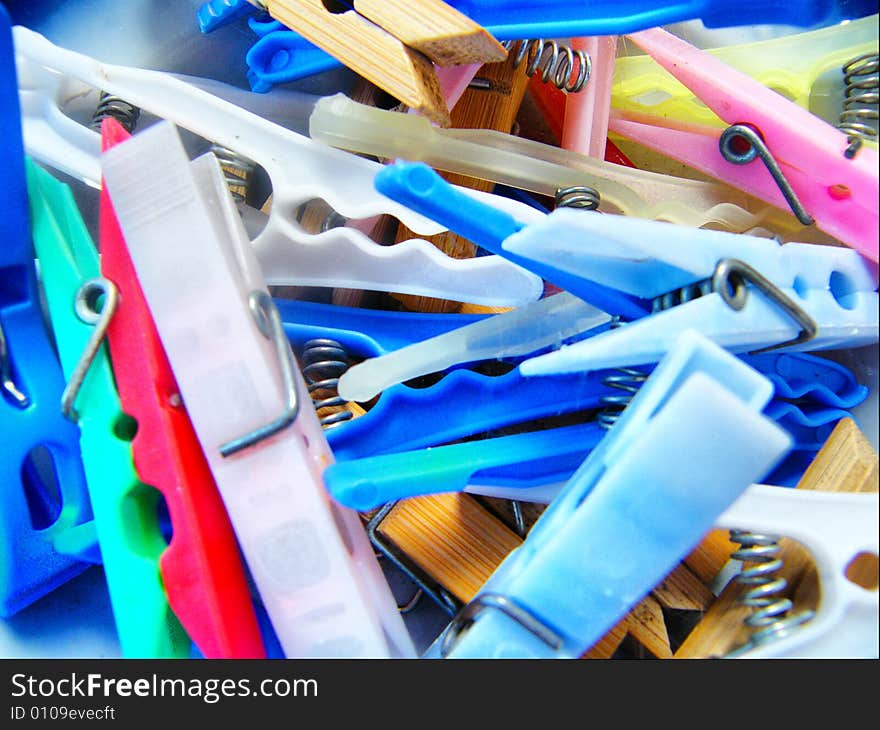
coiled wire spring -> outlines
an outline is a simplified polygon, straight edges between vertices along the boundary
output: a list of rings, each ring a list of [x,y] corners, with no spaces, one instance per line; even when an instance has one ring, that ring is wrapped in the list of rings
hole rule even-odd
[[[599,207],[601,200],[599,192],[594,188],[583,185],[557,189],[554,197],[556,208],[573,208],[594,211]]]
[[[238,203],[244,203],[247,199],[256,166],[255,162],[226,147],[215,144],[211,146],[211,151],[217,159],[223,173],[225,182],[234,200]]]
[[[757,646],[783,637],[790,632],[813,618],[814,612],[808,609],[792,614],[793,602],[783,594],[788,585],[786,579],[778,574],[783,566],[782,560],[778,558],[780,545],[778,537],[738,530],[730,530],[730,539],[741,546],[730,557],[753,565],[745,567],[734,577],[735,581],[749,588],[739,600],[753,610],[743,621],[752,630],[748,646]]]
[[[103,119],[110,117],[116,119],[129,134],[133,133],[140,115],[140,109],[117,96],[111,95],[102,91],[89,126],[92,130],[100,132]]]
[[[848,135],[849,146],[845,152],[846,157],[852,158],[861,146],[864,140],[873,140],[877,138],[878,98],[880,56],[876,53],[861,55],[852,59],[842,67],[845,87],[842,113],[839,118],[838,128]]]
[[[570,46],[562,45],[553,40],[542,39],[506,40],[502,44],[511,54],[513,68],[517,68],[526,62],[526,74],[531,77],[540,72],[541,82],[552,83],[564,92],[576,93],[582,90],[590,80],[592,68],[590,55],[581,50],[574,50]]]
[[[347,402],[338,395],[339,378],[350,366],[347,351],[335,340],[321,338],[307,341],[303,346],[302,359],[302,373],[307,383],[310,396],[322,427],[329,428],[352,418],[353,414],[347,407]]]

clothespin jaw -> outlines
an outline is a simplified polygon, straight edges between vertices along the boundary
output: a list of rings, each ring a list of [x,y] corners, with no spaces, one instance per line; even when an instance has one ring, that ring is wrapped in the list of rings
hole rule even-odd
[[[790,448],[791,438],[759,413],[773,391],[769,381],[693,331],[686,333],[650,377],[615,424],[536,523],[523,545],[511,553],[430,651],[453,658],[484,657],[574,658],[582,655],[687,554],[719,516],[751,482],[772,467]]]
[[[96,559],[89,501],[79,450],[79,433],[75,426],[61,417],[58,406],[65,381],[43,323],[31,241],[27,192],[12,40],[6,10],[0,5],[0,137],[0,186],[4,195],[4,211],[0,219],[0,430],[3,434],[3,458],[0,462],[0,599],[0,616],[13,615],[87,568],[87,559]]]
[[[165,547],[157,512],[158,492],[141,482],[133,465],[130,443],[137,425],[121,410],[103,336],[118,299],[115,287],[100,276],[98,256],[68,188],[33,163],[28,162],[28,184],[34,240],[61,362],[68,382],[59,405],[68,418],[79,424],[83,461],[117,629],[124,656],[145,658],[189,656],[190,642],[169,607],[158,569],[158,557]]]
[[[845,133],[709,54],[658,28],[633,34],[628,37],[678,79],[729,125],[722,133],[711,127],[683,124],[644,115],[620,115],[611,119],[610,130],[671,156],[715,178],[722,180],[779,208],[790,209],[804,225],[814,224],[877,263],[878,257],[878,151],[869,147],[854,149]]]
[[[159,564],[169,604],[202,655],[208,658],[264,658],[265,652],[234,534],[212,476],[185,409],[147,307],[106,189],[101,190],[101,272],[116,286],[121,300],[107,331],[108,345],[122,408],[139,422],[132,444],[133,459],[140,477],[163,493],[170,516],[173,534],[168,548],[161,554]],[[105,151],[131,137],[115,119],[107,118],[102,123],[102,141]]]

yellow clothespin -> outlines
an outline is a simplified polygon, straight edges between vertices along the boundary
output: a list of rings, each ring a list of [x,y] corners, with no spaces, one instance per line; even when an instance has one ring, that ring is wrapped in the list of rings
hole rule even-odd
[[[257,6],[408,106],[443,126],[449,126],[450,119],[433,63],[443,66],[504,61],[508,53],[501,44],[481,26],[440,0],[350,0],[346,3],[317,0],[248,0]]]

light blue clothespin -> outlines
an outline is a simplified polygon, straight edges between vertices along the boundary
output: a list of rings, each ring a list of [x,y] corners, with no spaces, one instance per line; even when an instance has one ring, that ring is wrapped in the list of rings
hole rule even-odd
[[[208,33],[244,17],[256,12],[256,8],[246,0],[210,0],[202,5],[197,12],[197,20],[202,33]]]
[[[594,450],[533,527],[524,543],[510,554],[425,655],[455,658],[576,658],[601,638],[692,549],[723,511],[758,477],[768,471],[790,449],[791,437],[760,413],[772,394],[773,386],[762,376],[696,332],[684,332],[603,441]]]
[[[570,276],[587,270],[605,285],[654,304],[652,315],[522,364],[522,371],[529,375],[657,362],[682,330],[694,327],[731,352],[763,352],[771,350],[808,351],[865,345],[878,341],[877,268],[850,248],[794,243],[781,246],[773,240],[746,235],[684,227],[662,222],[560,209],[505,240],[504,247],[512,253],[563,268]]]

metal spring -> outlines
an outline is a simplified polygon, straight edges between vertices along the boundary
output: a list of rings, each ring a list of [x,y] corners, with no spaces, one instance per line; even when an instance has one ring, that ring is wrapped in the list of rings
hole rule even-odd
[[[526,74],[531,77],[541,71],[541,82],[552,83],[563,91],[573,93],[581,91],[589,81],[591,74],[591,56],[582,50],[573,50],[570,46],[562,45],[553,40],[537,39],[503,41],[502,45],[510,52],[517,46],[516,52],[512,56],[512,65],[515,70],[526,61]],[[571,77],[577,65],[577,74],[573,81]]]
[[[849,146],[844,154],[851,159],[858,150],[864,140],[874,140],[877,136],[878,98],[880,55],[873,53],[859,56],[852,59],[842,67],[845,85],[843,106],[844,110],[839,117],[838,128],[848,135]]]
[[[555,204],[557,208],[563,207],[590,210],[595,210],[599,207],[601,200],[599,192],[594,188],[584,185],[556,189],[555,197]]]
[[[731,555],[732,559],[754,564],[753,568],[743,568],[734,579],[740,584],[752,587],[741,597],[741,603],[751,608],[753,612],[743,621],[752,631],[749,641],[751,647],[784,637],[788,632],[812,619],[814,615],[813,610],[804,610],[791,615],[792,601],[782,595],[787,587],[787,580],[778,574],[784,564],[778,557],[780,546],[778,537],[738,530],[730,530],[730,540],[742,546]]]
[[[102,91],[91,121],[89,126],[92,130],[100,132],[102,122],[106,117],[111,117],[117,120],[129,134],[133,133],[140,115],[140,109],[117,96],[111,95]]]
[[[303,375],[308,385],[308,389],[316,411],[332,408],[338,410],[323,416],[319,415],[321,427],[328,428],[350,419],[354,416],[346,407],[348,403],[338,395],[339,378],[350,366],[347,353],[338,341],[323,338],[310,340],[304,343],[302,357]]]
[[[225,181],[234,200],[238,203],[245,203],[253,175],[257,164],[251,160],[228,148],[220,145],[215,144],[211,146],[211,151],[217,159],[223,172]]]

